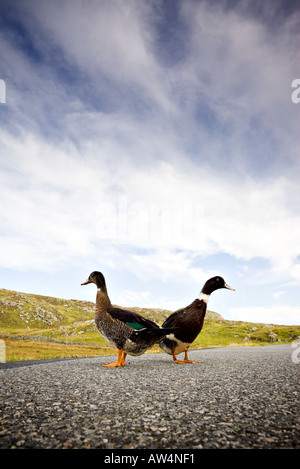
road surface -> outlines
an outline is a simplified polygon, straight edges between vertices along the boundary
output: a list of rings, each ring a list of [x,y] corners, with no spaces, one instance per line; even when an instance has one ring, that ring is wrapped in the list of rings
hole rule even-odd
[[[105,368],[100,365],[110,361],[110,357],[23,362],[0,364],[0,448],[51,448],[148,449],[265,448],[299,448],[300,442],[297,420],[299,416],[299,378],[300,364],[294,361],[292,345],[273,345],[275,346],[206,349],[191,351],[189,356],[200,363],[182,365],[174,364],[171,357],[165,354],[148,354],[138,357],[127,357],[125,368]]]

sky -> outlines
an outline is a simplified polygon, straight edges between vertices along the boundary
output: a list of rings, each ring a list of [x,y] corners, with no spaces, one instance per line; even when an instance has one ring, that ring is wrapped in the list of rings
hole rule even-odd
[[[62,298],[95,301],[95,285],[80,286],[95,269],[104,273],[111,302],[120,306],[154,307],[172,310],[188,305],[197,297],[205,281],[215,275],[221,275],[235,291],[219,290],[211,295],[207,308],[221,314],[225,319],[276,324],[300,324],[300,131],[300,107],[297,88],[300,84],[300,3],[288,0],[212,0],[51,0],[0,0],[0,288]]]

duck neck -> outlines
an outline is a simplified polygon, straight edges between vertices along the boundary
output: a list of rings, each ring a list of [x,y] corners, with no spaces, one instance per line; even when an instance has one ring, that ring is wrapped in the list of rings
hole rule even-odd
[[[107,310],[107,308],[111,306],[111,303],[107,293],[106,287],[104,286],[100,287],[97,288],[96,305],[96,310],[95,315],[101,314]]]
[[[207,306],[209,298],[210,295],[205,293],[202,291],[201,291],[198,297],[199,300],[202,301],[200,300],[204,301],[204,302]]]

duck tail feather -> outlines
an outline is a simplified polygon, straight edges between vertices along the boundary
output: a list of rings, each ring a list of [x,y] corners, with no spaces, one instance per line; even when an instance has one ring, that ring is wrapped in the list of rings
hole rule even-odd
[[[145,339],[151,339],[151,338],[155,339],[160,340],[166,336],[176,331],[179,328],[146,328],[138,331],[136,331],[139,335]]]

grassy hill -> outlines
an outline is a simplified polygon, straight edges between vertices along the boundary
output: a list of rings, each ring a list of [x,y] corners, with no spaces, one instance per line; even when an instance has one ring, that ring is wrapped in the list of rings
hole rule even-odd
[[[6,361],[52,358],[73,357],[107,355],[116,355],[116,350],[110,347],[95,329],[93,317],[95,307],[94,303],[77,300],[67,300],[0,289],[0,339],[4,340],[6,347]],[[238,321],[227,321],[218,314],[208,310],[203,329],[191,348],[195,348],[227,346],[262,345],[278,343],[290,343],[300,336],[300,326],[282,326],[267,324],[257,324]],[[172,312],[161,309],[132,307],[131,309],[145,317],[154,320],[160,325]],[[156,344],[149,352],[153,353],[161,351]]]

